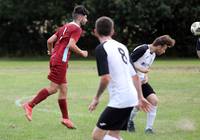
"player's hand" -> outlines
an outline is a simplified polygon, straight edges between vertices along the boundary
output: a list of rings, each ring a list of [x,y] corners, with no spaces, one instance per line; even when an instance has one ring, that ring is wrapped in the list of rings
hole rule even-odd
[[[143,69],[143,73],[147,73],[151,70],[148,68],[147,69]]]
[[[52,53],[48,50],[47,49],[47,53],[50,57],[51,54]]]
[[[81,51],[81,53],[83,57],[87,57],[88,55],[88,51]]]
[[[145,112],[149,112],[150,111],[152,107],[151,103],[148,102],[145,98],[141,98],[139,101],[138,108],[139,106],[139,109]]]
[[[93,100],[89,106],[88,108],[90,112],[91,112],[96,109],[97,106],[99,102],[99,99],[95,98],[93,98]]]
[[[53,51],[53,48],[48,50],[47,49],[47,53],[50,57]]]

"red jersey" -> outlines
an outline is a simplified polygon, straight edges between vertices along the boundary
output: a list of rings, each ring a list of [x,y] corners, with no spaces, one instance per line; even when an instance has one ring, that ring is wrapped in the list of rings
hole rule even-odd
[[[77,42],[79,39],[82,32],[82,30],[79,25],[74,22],[69,22],[71,23],[66,24],[58,29],[56,33],[54,34],[57,36],[57,40],[54,46],[53,53],[52,51],[51,59],[53,60],[54,64],[59,64],[65,62],[63,63],[67,64],[70,57],[71,52],[67,46],[69,42],[70,38],[72,38]]]

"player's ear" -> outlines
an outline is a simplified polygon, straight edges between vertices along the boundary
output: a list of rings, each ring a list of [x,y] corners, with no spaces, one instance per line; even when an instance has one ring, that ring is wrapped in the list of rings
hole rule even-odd
[[[113,27],[111,31],[111,36],[113,36],[115,32]]]
[[[98,34],[96,28],[93,30],[93,35],[98,38]]]
[[[78,15],[77,17],[78,21],[82,21],[83,20],[83,16],[82,15]]]

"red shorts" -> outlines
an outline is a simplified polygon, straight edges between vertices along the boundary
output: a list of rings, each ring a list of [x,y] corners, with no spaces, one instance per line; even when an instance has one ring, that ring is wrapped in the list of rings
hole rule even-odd
[[[61,84],[67,83],[66,77],[67,65],[66,63],[62,63],[58,64],[59,63],[54,63],[52,59],[51,59],[49,64],[50,70],[48,77],[49,80],[55,83],[60,85]]]

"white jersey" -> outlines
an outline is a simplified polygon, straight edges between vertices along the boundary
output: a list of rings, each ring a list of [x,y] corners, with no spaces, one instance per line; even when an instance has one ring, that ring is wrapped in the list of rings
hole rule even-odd
[[[111,78],[111,79],[108,86],[109,97],[109,101],[108,105],[109,107],[120,108],[132,107],[138,104],[138,99],[137,92],[135,88],[132,80],[132,76],[136,74],[135,70],[133,68],[131,63],[130,62],[129,53],[126,47],[122,44],[114,40],[109,40],[97,46],[97,47],[95,51],[96,55],[97,65],[99,76],[101,76],[105,74],[109,74]]]
[[[148,45],[146,44],[143,45],[139,46],[135,48],[131,54],[131,58],[132,62],[133,62],[137,65],[138,65],[143,68],[147,69],[150,68],[150,67],[152,64],[155,58],[156,54],[153,52],[154,53],[150,52],[150,49]],[[145,80],[145,74],[141,72],[138,71],[137,74],[138,72],[138,76],[139,76],[141,81]]]

